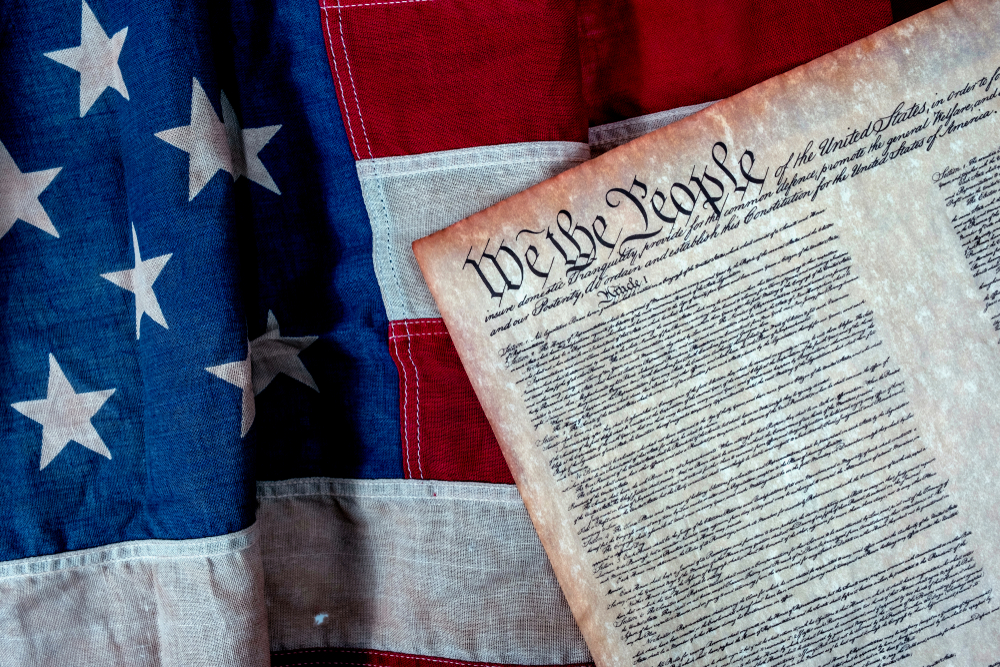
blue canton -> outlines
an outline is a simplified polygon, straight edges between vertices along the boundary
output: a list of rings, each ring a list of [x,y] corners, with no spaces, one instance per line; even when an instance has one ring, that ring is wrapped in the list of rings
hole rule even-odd
[[[388,325],[371,262],[371,233],[338,111],[314,2],[132,2],[20,0],[0,9],[0,385],[0,561],[138,539],[186,539],[235,532],[254,522],[256,480],[309,476],[401,477],[397,377],[386,343]]]

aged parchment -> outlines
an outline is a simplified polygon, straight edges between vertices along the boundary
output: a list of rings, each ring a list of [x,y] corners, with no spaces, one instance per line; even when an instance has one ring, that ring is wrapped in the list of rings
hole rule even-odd
[[[417,258],[500,443],[563,589],[598,665],[909,665],[1000,665],[1000,489],[996,447],[1000,426],[1000,3],[956,0],[806,65],[578,167],[413,245]]]

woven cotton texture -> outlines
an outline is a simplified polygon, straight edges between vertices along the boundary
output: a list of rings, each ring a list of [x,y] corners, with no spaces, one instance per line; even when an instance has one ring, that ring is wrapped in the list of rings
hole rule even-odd
[[[0,667],[63,667],[67,665],[153,667],[248,667],[268,665],[267,626],[259,545],[255,527],[216,538],[176,541],[151,540],[117,544],[53,557],[39,557],[4,563],[0,573]]]
[[[440,314],[417,266],[411,247],[413,241],[443,228],[587,160],[590,154],[587,144],[565,142],[538,142],[453,150],[406,157],[383,158],[357,161],[357,169],[372,228],[374,267],[389,319],[439,318]]]
[[[470,661],[509,664],[566,664],[590,661],[590,657],[515,487],[502,485],[415,481],[336,480],[316,478],[258,484],[259,521],[262,528],[272,651],[317,647],[360,648]]]

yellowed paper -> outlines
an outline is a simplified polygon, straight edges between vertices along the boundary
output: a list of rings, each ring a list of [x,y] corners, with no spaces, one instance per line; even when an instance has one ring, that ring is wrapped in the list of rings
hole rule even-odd
[[[958,0],[922,14],[631,143],[414,244],[414,250],[595,660],[602,667],[629,665],[991,666],[1000,663],[1000,495],[996,443],[1000,430],[1000,3]]]

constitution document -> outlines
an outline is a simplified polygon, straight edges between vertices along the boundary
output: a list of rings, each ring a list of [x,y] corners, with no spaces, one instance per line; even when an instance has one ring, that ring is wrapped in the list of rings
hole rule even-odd
[[[955,0],[772,80],[597,158],[414,244],[415,253],[508,462],[553,567],[599,667],[820,666],[991,667],[1000,659],[1000,2]]]

